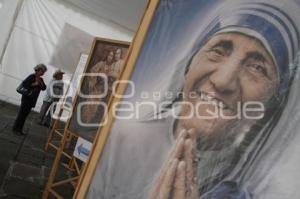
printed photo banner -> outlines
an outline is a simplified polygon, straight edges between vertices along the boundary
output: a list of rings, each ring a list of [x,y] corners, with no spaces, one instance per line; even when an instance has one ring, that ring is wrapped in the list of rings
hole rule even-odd
[[[299,59],[300,22],[298,12],[300,8],[300,0],[217,0],[213,1],[199,0],[163,0],[150,2],[143,21],[149,20],[149,10],[153,9],[151,23],[137,55],[130,55],[128,59],[136,60],[132,75],[122,99],[110,109],[113,120],[111,129],[104,128],[102,133],[109,132],[107,141],[100,136],[96,141],[97,146],[103,145],[103,151],[94,150],[86,169],[86,174],[83,178],[81,186],[89,186],[85,197],[90,198],[154,199],[158,198],[221,199],[225,198],[238,199],[286,199],[300,197],[298,167],[300,160],[298,144],[300,140],[299,127],[300,106],[299,101],[300,95],[298,75]],[[90,183],[84,180],[91,172],[93,176]],[[139,29],[136,38],[146,33]],[[133,47],[137,44],[141,40],[135,40]]]

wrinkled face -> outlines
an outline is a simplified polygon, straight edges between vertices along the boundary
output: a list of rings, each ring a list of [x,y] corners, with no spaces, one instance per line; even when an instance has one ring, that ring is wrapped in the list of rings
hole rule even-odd
[[[181,115],[187,115],[191,114],[192,116],[182,121],[184,127],[188,129],[192,128],[196,129],[198,136],[204,135],[207,136],[218,136],[222,133],[228,132],[228,128],[237,122],[245,121],[243,119],[237,118],[229,118],[229,116],[234,116],[243,110],[243,105],[247,102],[251,101],[265,103],[269,100],[274,93],[278,84],[277,71],[271,57],[259,41],[251,37],[238,33],[223,33],[214,36],[195,54],[185,77],[185,84],[183,90],[184,96],[184,102],[188,102],[194,106],[195,110],[191,113],[192,110],[190,105],[183,105]],[[216,117],[212,118],[213,113],[221,113]]]
[[[121,49],[117,49],[115,55],[115,60],[117,61],[121,59]]]
[[[111,51],[110,51],[108,56],[107,57],[107,62],[110,63],[112,62],[114,57],[114,53]]]

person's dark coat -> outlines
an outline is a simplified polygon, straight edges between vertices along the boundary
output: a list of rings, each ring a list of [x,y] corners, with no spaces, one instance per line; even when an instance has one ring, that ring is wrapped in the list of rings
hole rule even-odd
[[[37,86],[32,86],[32,85],[35,81],[35,74],[30,74],[22,83],[23,87],[28,88],[26,89],[32,90],[32,94],[29,96],[22,95],[22,103],[26,103],[27,105],[31,107],[35,107],[39,94],[41,90],[45,90],[46,88],[46,86],[42,78],[40,78],[40,79],[42,83]]]

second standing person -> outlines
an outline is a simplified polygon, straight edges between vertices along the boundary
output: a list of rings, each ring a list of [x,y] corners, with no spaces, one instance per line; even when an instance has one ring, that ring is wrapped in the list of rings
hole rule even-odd
[[[63,94],[64,90],[63,91],[64,86],[63,81],[62,82],[64,72],[63,72],[59,69],[55,71],[53,75],[53,79],[50,82],[48,88],[47,88],[45,97],[44,97],[42,106],[40,112],[38,122],[38,124],[43,125],[49,127],[51,122],[51,112],[53,112],[54,114],[56,107],[56,103],[54,102],[58,102]],[[55,107],[49,108],[51,107],[52,104]],[[47,113],[48,111],[48,115]]]

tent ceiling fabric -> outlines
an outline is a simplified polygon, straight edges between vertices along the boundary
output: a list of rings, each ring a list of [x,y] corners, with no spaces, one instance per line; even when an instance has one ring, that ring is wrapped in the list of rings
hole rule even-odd
[[[99,17],[102,17],[107,19],[124,27],[133,32],[136,30],[140,19],[144,11],[145,7],[147,3],[147,0],[65,0],[90,13]]]

